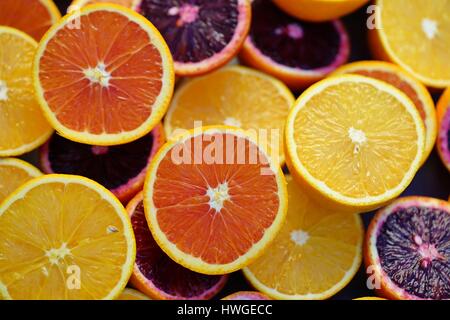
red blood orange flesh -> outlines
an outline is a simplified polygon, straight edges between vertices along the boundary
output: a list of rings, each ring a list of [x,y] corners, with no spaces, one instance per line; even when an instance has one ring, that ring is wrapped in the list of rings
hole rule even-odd
[[[127,206],[127,210],[130,216],[137,245],[136,261],[134,267],[132,276],[130,282],[137,288],[154,299],[162,299],[167,300],[178,299],[191,299],[195,300],[204,299],[210,299],[220,291],[226,283],[228,276],[210,276],[197,273],[183,267],[179,265],[172,260],[162,251],[154,240],[148,227],[144,212],[143,201],[143,194],[139,193]]]
[[[162,34],[167,43],[174,58],[176,75],[189,76],[207,73],[224,65],[236,55],[249,31],[251,10],[249,0],[193,0],[142,0],[137,10],[154,24]]]
[[[375,286],[381,295],[390,299],[450,299],[450,204],[446,201],[423,197],[405,197],[398,200],[378,212],[372,221],[367,232],[365,248],[365,259],[367,267],[371,267],[373,273]]]
[[[162,125],[159,125],[145,136],[133,142],[116,146],[95,146],[74,142],[55,134],[50,139],[41,149],[41,165],[45,173],[56,173],[80,175],[95,180],[114,193],[121,201],[125,203],[129,200],[138,192],[142,189],[147,169],[150,161],[164,142],[164,135]]]
[[[241,291],[227,296],[222,299],[223,300],[271,300],[270,298],[259,292],[253,291]]]
[[[312,23],[299,20],[288,15],[282,11],[269,0],[254,0],[252,4],[252,22],[250,32],[245,42],[240,56],[244,63],[273,75],[283,81],[293,89],[299,89],[321,79],[347,61],[349,54],[349,37],[342,23],[338,20],[324,23]]]

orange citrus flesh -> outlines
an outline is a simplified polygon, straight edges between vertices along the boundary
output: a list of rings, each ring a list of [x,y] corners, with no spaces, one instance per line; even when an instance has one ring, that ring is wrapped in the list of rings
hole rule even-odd
[[[284,178],[281,170],[269,163],[269,159],[259,147],[241,130],[229,127],[211,127],[192,131],[182,136],[180,140],[167,143],[155,157],[149,170],[144,190],[144,204],[148,223],[154,237],[158,244],[173,260],[194,271],[206,274],[224,274],[240,269],[258,256],[273,238],[279,229],[284,218],[286,206]],[[177,159],[180,151],[184,155],[184,159]],[[256,156],[255,161],[251,160],[252,155]]]
[[[121,293],[130,277],[135,255],[135,243],[131,225],[125,210],[118,200],[106,189],[93,181],[79,176],[59,175],[48,175],[31,180],[21,187],[5,200],[0,207],[0,250],[2,259],[0,259],[0,297],[8,299],[114,299]]]
[[[34,75],[35,86],[42,107],[49,120],[62,136],[78,142],[99,145],[113,145],[132,141],[148,133],[161,119],[166,109],[172,94],[174,80],[172,60],[167,46],[159,33],[150,22],[130,9],[110,4],[99,4],[85,7],[65,17],[48,32],[41,42],[36,55]],[[73,28],[74,23],[80,27]]]
[[[282,164],[284,163],[284,155],[282,142],[285,122],[288,112],[295,100],[293,95],[285,85],[276,79],[257,71],[239,66],[232,66],[215,72],[203,77],[194,79],[184,84],[176,93],[164,122],[167,136],[175,134],[178,129],[192,129],[198,121],[202,126],[215,125],[227,125],[239,127],[260,138],[258,143],[267,147],[269,154],[273,160]]]
[[[273,0],[277,5],[288,14],[295,16],[300,19],[316,22],[332,20],[341,17],[354,11],[365,4],[370,0]]]
[[[141,0],[73,0],[71,4],[68,9],[68,13],[74,10],[77,10],[87,5],[102,3],[107,3],[121,5],[128,8],[135,9],[136,9],[138,5]]]
[[[0,159],[0,204],[8,196],[20,186],[26,182],[43,174],[38,169],[33,166],[22,160],[17,159],[13,158],[9,158],[5,159]]]
[[[406,94],[413,102],[420,114],[425,126],[426,132],[426,139],[423,162],[425,162],[433,149],[436,140],[437,132],[437,126],[435,106],[432,98],[426,87],[413,77],[399,67],[391,63],[379,61],[360,61],[348,64],[336,70],[335,74],[357,74],[370,77],[384,81],[396,87]]]
[[[45,142],[52,133],[52,128],[46,120],[35,98],[32,82],[32,63],[37,45],[36,41],[26,34],[14,28],[0,26],[0,124],[1,128],[0,135],[0,156],[15,156],[23,154],[32,150]]]
[[[416,0],[398,0],[394,1],[384,0],[376,0],[375,4],[378,11],[375,21],[375,28],[370,30],[369,37],[372,50],[375,56],[380,59],[394,62],[403,68],[429,87],[442,89],[450,85],[450,69],[448,51],[450,44],[450,15],[450,2],[446,0],[433,0],[431,5],[430,1]]]
[[[286,128],[287,160],[291,172],[311,195],[328,207],[353,212],[369,211],[384,204],[399,195],[410,183],[422,162],[423,156],[425,129],[419,113],[410,99],[401,91],[390,85],[378,80],[357,75],[345,75],[332,77],[322,81],[311,87],[302,94],[291,111]]]
[[[442,162],[450,173],[450,147],[449,143],[450,129],[450,86],[441,96],[438,102],[437,107],[437,114],[439,130],[438,134],[437,143],[437,150]]]
[[[125,288],[125,289],[120,295],[117,299],[118,300],[151,300],[151,299],[142,293],[136,290],[129,288]]]
[[[55,22],[61,18],[60,12],[52,0],[0,0],[0,25],[6,25],[20,30],[26,33],[32,37],[38,42],[44,34]]]
[[[362,261],[362,255],[363,227],[361,218],[356,214],[348,214],[322,208],[306,194],[296,182],[288,176],[288,185],[289,207],[286,222],[270,247],[266,250],[262,256],[244,270],[244,275],[256,289],[269,296],[276,299],[326,299],[333,295],[348,284],[356,273]]]

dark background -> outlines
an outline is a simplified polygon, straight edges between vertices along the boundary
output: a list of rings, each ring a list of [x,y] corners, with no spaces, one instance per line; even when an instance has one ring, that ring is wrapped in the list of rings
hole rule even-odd
[[[429,158],[417,175],[409,187],[404,193],[404,195],[417,195],[434,197],[447,200],[450,193],[450,174],[441,163],[436,150],[433,150]],[[351,61],[372,59],[367,46],[366,25],[367,16],[365,7],[360,10],[348,16],[343,19],[351,38],[352,51],[351,52]],[[342,300],[343,299],[351,299],[364,296],[371,296],[375,294],[366,288],[366,278],[363,265],[357,274],[347,287],[333,297],[332,299]],[[228,283],[218,296],[219,298],[237,291],[246,290],[252,290],[240,272],[232,274]],[[70,4],[71,0],[55,0],[62,14],[65,14],[67,6]],[[362,215],[366,228],[373,215],[373,213],[367,213]],[[36,164],[36,154],[30,154],[26,158]],[[434,95],[435,101],[439,98],[440,92]]]

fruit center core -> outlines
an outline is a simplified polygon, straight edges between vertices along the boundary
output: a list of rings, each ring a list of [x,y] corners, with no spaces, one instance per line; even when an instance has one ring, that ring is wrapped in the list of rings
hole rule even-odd
[[[224,124],[228,126],[241,127],[242,124],[241,123],[238,119],[232,117],[228,117],[224,120]]]
[[[91,150],[94,155],[102,155],[107,153],[109,149],[107,146],[92,146]]]
[[[292,39],[297,40],[302,38],[304,34],[304,32],[301,26],[295,23],[291,23],[284,27],[280,27],[275,30],[276,35],[286,35]]]
[[[355,146],[354,147],[354,154],[358,154],[360,150],[360,148],[367,140],[367,138],[365,134],[362,130],[356,129],[352,127],[350,127],[348,131],[348,133],[349,137]]]
[[[111,75],[110,73],[106,71],[106,67],[104,63],[100,63],[94,68],[89,68],[85,70],[84,69],[84,73],[85,77],[91,81],[91,83],[98,83],[103,87],[108,87],[110,79],[111,79]]]
[[[172,16],[178,15],[180,17],[179,18],[176,23],[178,27],[180,27],[186,24],[189,24],[197,20],[199,11],[199,7],[195,5],[189,4],[184,4],[183,6],[179,7],[173,7],[169,9],[168,13]]]
[[[306,232],[302,230],[295,230],[291,232],[290,237],[291,239],[296,245],[301,246],[305,245],[309,238],[309,234]]]
[[[64,259],[65,257],[66,256],[71,254],[70,249],[67,248],[66,243],[63,243],[60,248],[57,249],[53,248],[49,250],[46,251],[46,255],[48,258],[51,264],[59,264],[60,260]]]
[[[5,81],[0,80],[0,101],[7,101],[8,99],[8,88]]]
[[[428,39],[432,40],[433,39],[434,39],[438,32],[438,26],[437,21],[431,19],[425,18],[422,21],[422,31],[424,32]]]
[[[223,207],[223,205],[225,201],[230,199],[230,197],[228,191],[228,185],[225,181],[225,183],[220,184],[215,188],[213,188],[209,187],[207,191],[207,195],[209,198],[209,204],[211,208],[215,209],[216,212],[220,212]]]
[[[428,267],[433,260],[439,259],[443,259],[442,255],[441,255],[433,244],[425,243],[423,241],[421,237],[417,235],[414,236],[414,241],[417,246],[417,251],[421,257],[421,267],[426,268]]]

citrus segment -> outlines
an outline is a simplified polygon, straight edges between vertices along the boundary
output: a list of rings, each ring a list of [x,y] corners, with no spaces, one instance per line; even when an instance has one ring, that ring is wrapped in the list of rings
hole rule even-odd
[[[173,91],[174,80],[172,60],[166,44],[159,33],[151,23],[133,11],[124,7],[110,4],[89,5],[61,19],[46,35],[40,43],[35,59],[34,82],[38,98],[47,118],[60,134],[69,139],[78,142],[99,145],[112,145],[125,143],[138,139],[150,131],[161,119],[166,110]]]
[[[244,275],[256,289],[275,299],[325,299],[330,297],[347,285],[356,273],[360,265],[362,257],[363,228],[361,218],[356,214],[347,214],[332,210],[324,209],[306,195],[299,185],[291,178],[287,177],[288,185],[289,207],[286,222],[272,244],[259,259],[244,269]]]
[[[232,59],[238,52],[249,30],[251,15],[250,1],[246,0],[217,0],[213,1],[205,0],[192,1],[188,0],[168,0],[164,1],[154,0],[142,0],[137,10],[154,24],[162,34],[169,46],[174,59],[176,74],[182,76],[194,76],[207,73],[224,65]]]
[[[154,237],[158,244],[173,260],[194,271],[207,274],[223,274],[238,270],[260,255],[277,233],[284,219],[287,204],[284,178],[280,168],[273,165],[263,150],[241,130],[229,127],[207,127],[193,130],[166,144],[155,157],[149,170],[144,190],[144,204],[148,223]]]
[[[117,299],[118,300],[151,300],[151,299],[142,293],[136,290],[130,288],[126,288]]]
[[[341,210],[357,212],[368,211],[380,206],[399,195],[410,183],[422,162],[423,156],[425,129],[419,113],[410,99],[403,93],[394,87],[378,80],[356,75],[345,75],[334,77],[321,81],[304,92],[297,101],[289,116],[286,129],[287,161],[292,173],[311,195],[329,207],[335,207]]]
[[[394,1],[379,0],[375,2],[378,11],[374,29],[369,32],[371,48],[377,58],[394,62],[409,72],[426,85],[435,88],[444,88],[450,86],[450,67],[448,63],[448,50],[450,46],[450,16],[446,13],[450,12],[450,2],[446,0],[437,0],[432,3],[420,0],[404,0]]]
[[[424,123],[426,131],[426,140],[425,144],[424,157],[424,163],[433,149],[436,140],[437,132],[436,112],[433,100],[429,92],[421,83],[399,67],[391,63],[378,61],[360,61],[345,65],[336,70],[335,74],[357,74],[370,77],[384,81],[396,87],[406,94],[414,103]]]
[[[164,122],[166,133],[168,137],[174,136],[179,129],[192,129],[196,124],[205,126],[212,125],[226,125],[239,127],[259,137],[259,144],[267,147],[269,155],[275,162],[284,163],[283,140],[284,125],[289,111],[295,100],[293,95],[285,85],[271,77],[244,67],[234,66],[219,70],[206,76],[188,81],[178,90],[175,95]]]
[[[270,0],[254,0],[252,4],[252,23],[249,35],[244,44],[240,54],[241,60],[248,65],[277,77],[294,90],[302,89],[321,79],[347,61],[350,50],[349,37],[343,24],[339,20],[322,23],[310,23],[296,19],[279,10]]]
[[[6,25],[20,30],[26,33],[32,37],[37,41],[39,41],[46,31],[61,18],[60,12],[52,0],[2,0],[0,3],[0,25]]]
[[[130,276],[135,256],[135,242],[131,226],[125,210],[118,200],[107,190],[91,180],[79,176],[59,175],[48,175],[31,180],[21,187],[5,200],[0,207],[0,283],[0,296],[7,299],[112,299],[117,297],[123,290]]]
[[[0,203],[8,196],[20,186],[26,182],[43,174],[38,169],[33,166],[22,160],[17,159],[13,158],[9,158],[5,159],[0,159]]]
[[[371,268],[373,282],[378,284],[377,290],[380,295],[390,299],[423,300],[448,300],[450,296],[450,281],[448,276],[450,271],[450,256],[449,249],[450,241],[448,236],[450,228],[450,204],[446,201],[423,197],[405,197],[397,200],[377,213],[371,222],[366,236],[365,251],[365,264]]]
[[[316,22],[325,21],[339,18],[356,10],[365,4],[370,0],[273,0],[277,5],[288,14],[295,16],[300,19]]]
[[[53,135],[49,140],[41,149],[41,165],[45,173],[55,173],[80,175],[95,180],[111,191],[122,203],[126,203],[137,193],[142,190],[147,170],[151,160],[156,153],[163,144],[165,140],[162,125],[158,124],[149,134],[132,142],[116,146],[96,146],[78,143],[66,139],[56,134]]]
[[[438,103],[437,109],[438,117],[439,129],[437,141],[437,149],[441,159],[446,168],[450,171],[450,87],[443,93]]]
[[[199,300],[210,299],[220,291],[227,282],[228,276],[215,276],[199,274],[183,267],[172,260],[162,251],[153,238],[148,226],[145,216],[143,202],[143,193],[141,192],[133,198],[127,206],[127,210],[130,216],[137,245],[137,256],[132,275],[130,281],[134,286],[154,299],[167,300]]]
[[[0,26],[0,124],[2,129],[0,135],[0,156],[15,156],[23,154],[32,150],[45,142],[52,132],[52,128],[45,119],[39,106],[34,96],[34,92],[32,82],[32,63],[37,45],[36,41],[24,33],[16,29]]]

